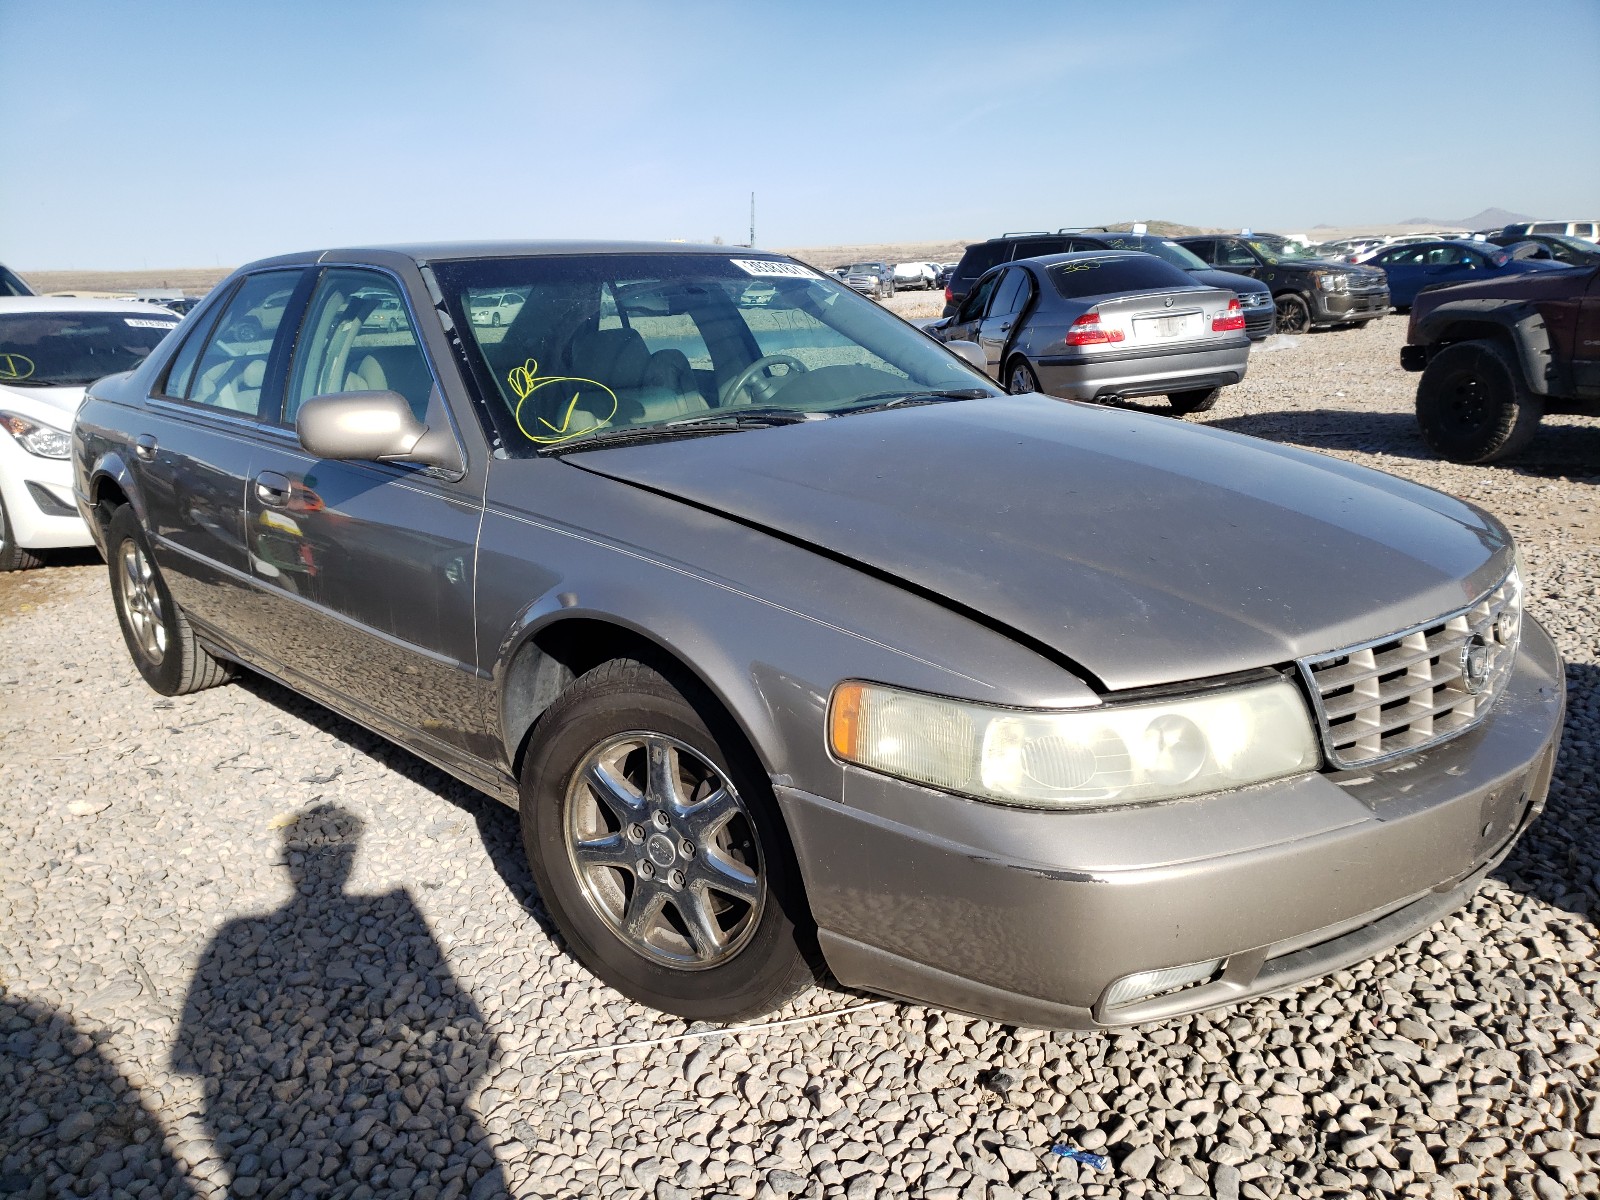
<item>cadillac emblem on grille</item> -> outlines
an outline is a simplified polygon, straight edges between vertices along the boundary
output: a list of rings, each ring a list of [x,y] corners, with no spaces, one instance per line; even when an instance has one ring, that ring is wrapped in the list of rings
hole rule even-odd
[[[1463,647],[1461,653],[1461,668],[1464,685],[1469,694],[1476,695],[1481,692],[1488,679],[1490,660],[1490,649],[1488,643],[1481,634],[1475,634]]]

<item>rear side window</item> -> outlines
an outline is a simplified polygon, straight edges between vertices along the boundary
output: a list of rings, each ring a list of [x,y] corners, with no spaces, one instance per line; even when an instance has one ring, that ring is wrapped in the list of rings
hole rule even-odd
[[[264,387],[267,362],[278,328],[300,273],[277,271],[247,277],[228,302],[191,366],[189,345],[200,341],[194,337],[183,347],[168,376],[167,395],[256,419]]]
[[[1010,258],[1017,259],[1066,252],[1070,243],[1071,239],[1063,237],[1052,237],[1048,238],[1036,238],[1023,240],[1016,243]]]
[[[1062,296],[1069,299],[1094,295],[1157,290],[1193,286],[1193,282],[1185,272],[1148,254],[1113,258],[1085,258],[1058,263],[1049,267],[1049,274],[1054,285]]]

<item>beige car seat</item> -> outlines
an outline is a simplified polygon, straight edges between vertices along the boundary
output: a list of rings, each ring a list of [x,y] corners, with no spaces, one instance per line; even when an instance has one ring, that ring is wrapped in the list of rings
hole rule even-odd
[[[631,328],[588,330],[575,336],[569,345],[567,375],[593,380],[610,388],[618,396],[619,410],[611,422],[617,425],[665,420],[707,410],[709,406],[697,390],[687,357],[677,349],[664,349],[652,354],[641,335]],[[597,421],[604,421],[606,413],[593,413]]]

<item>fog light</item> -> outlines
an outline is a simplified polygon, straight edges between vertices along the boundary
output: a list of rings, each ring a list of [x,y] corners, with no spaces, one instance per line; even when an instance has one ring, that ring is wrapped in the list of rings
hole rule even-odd
[[[1106,1007],[1116,1007],[1210,979],[1222,966],[1225,960],[1217,959],[1210,961],[1129,975],[1115,982],[1107,992]]]

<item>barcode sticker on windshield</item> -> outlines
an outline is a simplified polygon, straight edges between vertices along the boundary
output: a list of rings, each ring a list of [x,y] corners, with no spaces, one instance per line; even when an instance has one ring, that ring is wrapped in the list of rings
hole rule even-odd
[[[752,276],[767,276],[813,278],[817,277],[817,273],[812,270],[797,263],[762,260],[731,259],[731,262]]]
[[[175,328],[178,322],[172,321],[149,320],[136,318],[125,318],[125,322],[128,326],[137,328],[170,329]]]

